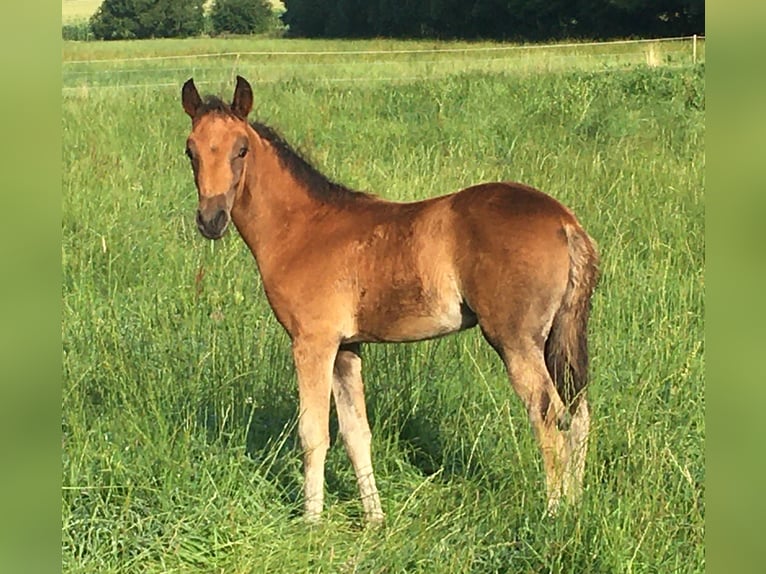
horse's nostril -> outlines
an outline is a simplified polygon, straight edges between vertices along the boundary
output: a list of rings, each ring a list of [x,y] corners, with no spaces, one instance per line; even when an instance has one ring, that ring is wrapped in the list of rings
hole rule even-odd
[[[221,237],[228,223],[229,217],[225,209],[219,209],[212,218],[207,219],[201,210],[197,210],[196,221],[199,230],[206,238],[215,239]]]
[[[227,215],[225,210],[219,210],[214,218],[211,223],[211,227],[215,230],[219,232],[223,229],[227,222]]]

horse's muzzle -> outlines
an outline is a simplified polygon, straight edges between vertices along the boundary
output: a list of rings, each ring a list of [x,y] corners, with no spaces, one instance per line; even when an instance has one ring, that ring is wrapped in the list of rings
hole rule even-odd
[[[197,211],[196,222],[200,232],[206,239],[218,239],[222,237],[226,230],[230,219],[228,212],[224,209],[218,209],[209,217],[200,210]]]

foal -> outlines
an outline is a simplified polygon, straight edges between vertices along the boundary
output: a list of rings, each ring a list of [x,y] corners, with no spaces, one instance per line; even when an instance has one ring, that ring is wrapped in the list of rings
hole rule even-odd
[[[405,342],[438,337],[477,325],[505,364],[514,389],[524,403],[541,449],[545,469],[549,510],[554,512],[562,496],[574,501],[581,491],[589,425],[589,411],[585,393],[588,366],[587,327],[591,296],[597,281],[597,248],[569,209],[544,193],[518,183],[483,183],[446,196],[410,203],[391,202],[345,188],[321,175],[270,128],[246,121],[254,101],[250,84],[238,75],[231,105],[215,97],[201,98],[191,78],[182,86],[182,106],[193,122],[186,146],[198,192],[197,226],[204,237],[220,239],[231,220],[255,257],[267,298],[277,318],[290,336],[299,387],[299,433],[304,455],[304,499],[306,519],[317,520],[323,509],[325,456],[329,445],[329,414],[331,394],[336,402],[340,432],[356,475],[367,521],[380,522],[384,518],[374,478],[361,369],[360,344],[367,342]]]

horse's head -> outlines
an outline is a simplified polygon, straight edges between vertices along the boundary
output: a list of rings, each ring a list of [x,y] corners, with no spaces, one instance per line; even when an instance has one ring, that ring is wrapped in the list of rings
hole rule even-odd
[[[199,199],[196,221],[202,235],[210,239],[218,239],[224,234],[231,218],[231,210],[244,185],[247,155],[250,147],[247,120],[252,107],[253,95],[250,83],[238,76],[232,104],[228,105],[213,97],[203,102],[191,78],[182,87],[182,99],[183,109],[192,119],[192,130],[186,141],[186,153],[191,162]]]

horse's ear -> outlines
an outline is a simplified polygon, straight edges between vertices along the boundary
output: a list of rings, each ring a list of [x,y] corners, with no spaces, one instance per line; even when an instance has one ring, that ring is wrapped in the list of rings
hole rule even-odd
[[[244,119],[246,119],[252,109],[253,101],[253,93],[250,84],[242,77],[238,75],[236,78],[236,85],[232,102],[231,107],[236,114]]]
[[[197,110],[202,102],[197,89],[192,79],[191,78],[185,82],[182,88],[182,102],[183,108],[188,115],[193,119],[196,115]]]

